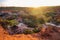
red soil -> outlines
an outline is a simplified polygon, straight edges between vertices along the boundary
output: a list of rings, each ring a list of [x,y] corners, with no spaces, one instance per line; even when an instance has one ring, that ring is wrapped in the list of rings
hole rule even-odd
[[[41,32],[33,34],[26,34],[28,35],[22,34],[10,35],[0,26],[0,40],[60,40],[60,28],[58,28],[54,29],[58,31],[54,32],[56,31],[52,30],[52,28],[51,28],[44,29],[44,27]]]

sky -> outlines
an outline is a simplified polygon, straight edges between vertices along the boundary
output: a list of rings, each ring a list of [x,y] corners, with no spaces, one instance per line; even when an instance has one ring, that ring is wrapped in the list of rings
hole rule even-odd
[[[34,7],[47,6],[58,6],[59,5],[60,7],[60,0],[0,0],[0,6],[11,6],[24,7]]]

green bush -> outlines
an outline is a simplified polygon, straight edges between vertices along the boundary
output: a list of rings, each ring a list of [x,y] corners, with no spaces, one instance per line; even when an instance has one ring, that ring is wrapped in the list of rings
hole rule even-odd
[[[19,22],[15,20],[8,20],[9,24],[7,25],[13,26],[18,24]]]
[[[40,24],[44,24],[45,22],[46,21],[42,18],[40,18],[39,21]]]
[[[32,30],[26,29],[25,29],[23,33],[26,34],[32,34],[34,32]]]
[[[27,27],[35,27],[36,23],[35,20],[31,19],[27,19],[29,18],[23,20],[23,22],[29,26]]]
[[[36,33],[41,31],[37,28],[34,28],[33,32]]]
[[[51,12],[47,13],[45,13],[44,16],[46,17],[47,21],[47,22],[51,22],[54,21],[54,18],[56,14],[57,13]]]
[[[7,26],[13,26],[18,24],[19,23],[15,20],[9,20],[3,19],[5,20],[0,21],[0,23],[3,27],[5,29],[9,27]]]

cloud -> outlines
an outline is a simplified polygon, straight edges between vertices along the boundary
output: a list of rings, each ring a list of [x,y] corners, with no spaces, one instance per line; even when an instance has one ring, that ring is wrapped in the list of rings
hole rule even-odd
[[[25,6],[29,7],[33,7],[37,6],[35,7],[42,6],[53,6],[60,5],[60,0],[5,0],[3,3],[4,5],[9,6],[18,6],[27,7]]]

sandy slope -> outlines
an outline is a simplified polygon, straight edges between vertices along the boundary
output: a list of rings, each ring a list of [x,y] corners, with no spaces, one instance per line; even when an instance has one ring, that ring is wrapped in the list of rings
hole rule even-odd
[[[53,29],[48,28],[46,29],[48,30],[44,31],[44,27],[42,31],[43,31],[45,32],[41,32],[33,34],[29,35],[31,34],[26,35],[24,34],[13,35],[9,35],[0,25],[0,40],[60,40],[60,29],[58,28],[54,29],[58,31],[51,30]],[[51,31],[52,31],[52,32],[51,33]]]
[[[38,38],[34,37],[33,37],[30,35],[19,34],[17,35],[7,35],[9,34],[5,31],[4,30],[1,26],[0,28],[0,40],[38,40]]]

